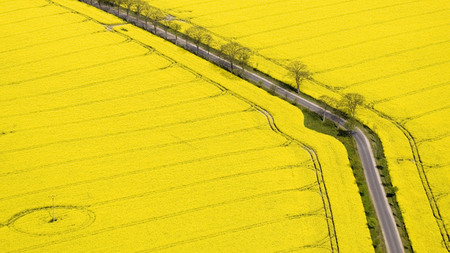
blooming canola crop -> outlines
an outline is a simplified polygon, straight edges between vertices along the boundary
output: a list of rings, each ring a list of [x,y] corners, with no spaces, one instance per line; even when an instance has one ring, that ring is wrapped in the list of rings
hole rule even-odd
[[[311,252],[350,251],[371,252],[371,242],[362,205],[344,147],[332,138],[306,129],[303,125],[303,116],[299,110],[216,67],[146,32],[75,0],[1,1],[0,17],[3,34],[0,38],[1,47],[0,118],[0,251],[61,252],[84,252],[88,250],[108,252],[162,251],[183,252],[251,251],[257,252],[306,250]]]

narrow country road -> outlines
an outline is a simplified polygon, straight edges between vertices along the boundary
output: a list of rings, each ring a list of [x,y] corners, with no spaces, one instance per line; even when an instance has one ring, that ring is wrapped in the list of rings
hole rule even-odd
[[[361,160],[370,194],[381,228],[386,245],[389,253],[404,253],[403,247],[392,212],[388,203],[385,191],[382,185],[380,176],[376,167],[374,156],[368,139],[361,129],[357,128],[351,132],[356,142],[359,155]],[[326,110],[319,105],[306,99],[291,91],[277,85],[275,80],[271,80],[262,74],[252,70],[244,70],[242,76],[246,79],[258,84],[266,89],[272,91],[282,98],[288,101],[325,117],[337,124],[344,127],[346,120],[335,114]],[[176,36],[169,31],[166,37],[166,32],[161,27],[157,26],[157,35],[165,39],[175,43],[196,54],[197,46],[193,43],[188,41],[181,37]],[[230,70],[230,63],[221,56],[209,52],[200,46],[197,54],[207,59],[221,67]],[[130,14],[127,21],[143,28],[145,22]],[[102,10],[106,11],[124,19],[124,13],[117,13],[117,8],[111,8],[108,6],[102,6]],[[147,30],[152,31],[154,27],[148,24]],[[98,7],[98,5],[94,2],[93,6]],[[241,69],[238,65],[234,69]]]

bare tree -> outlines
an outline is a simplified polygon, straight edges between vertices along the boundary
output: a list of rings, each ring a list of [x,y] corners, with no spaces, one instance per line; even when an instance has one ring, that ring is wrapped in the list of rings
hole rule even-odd
[[[297,93],[300,93],[300,86],[304,79],[310,79],[312,75],[312,73],[308,70],[306,65],[298,61],[292,61],[287,67],[289,77],[290,76],[295,79],[295,82],[297,86]]]
[[[200,43],[204,41],[206,36],[211,36],[207,33],[209,32],[204,28],[196,26],[192,26],[186,30],[186,34],[193,40],[196,46],[196,52],[198,55],[199,51],[199,47]]]
[[[355,93],[348,93],[344,95],[340,101],[340,106],[344,111],[352,116],[352,120],[356,119],[355,118],[356,111],[358,106],[360,106],[364,104],[365,99],[363,95]]]

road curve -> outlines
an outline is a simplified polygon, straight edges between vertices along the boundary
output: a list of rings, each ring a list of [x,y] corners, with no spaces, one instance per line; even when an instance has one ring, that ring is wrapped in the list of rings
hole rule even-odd
[[[392,212],[388,203],[385,191],[382,185],[380,176],[377,169],[373,153],[367,136],[358,128],[352,131],[352,135],[356,142],[359,156],[361,160],[370,194],[381,228],[386,245],[389,253],[404,253],[403,247]],[[252,70],[251,71],[245,70],[242,75],[244,78],[256,83],[268,90],[272,91],[282,98],[288,101],[325,117],[344,128],[346,120],[339,116],[328,111],[319,105],[306,99],[291,91],[277,85],[275,81],[265,77],[263,74]],[[193,43],[179,37],[176,38],[170,31],[166,33],[162,28],[157,26],[157,35],[167,40],[177,43],[193,53],[197,53],[197,46]],[[226,69],[230,68],[229,62],[221,56],[209,52],[200,46],[197,54]],[[128,21],[142,28],[144,27],[144,21],[140,20],[134,16],[130,15]],[[102,10],[106,11],[120,17],[116,8],[111,8],[107,6],[102,6]],[[147,30],[153,30],[152,26],[148,24]],[[99,7],[95,2],[92,5]],[[235,70],[241,67],[235,66]],[[86,1],[82,1],[88,4],[90,4]]]

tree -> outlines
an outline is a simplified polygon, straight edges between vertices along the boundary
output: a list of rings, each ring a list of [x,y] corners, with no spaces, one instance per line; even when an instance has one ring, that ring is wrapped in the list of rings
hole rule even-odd
[[[147,2],[142,2],[142,3],[138,11],[139,11],[139,15],[141,15],[144,19],[145,23],[144,24],[144,28],[146,28],[147,24],[147,15],[151,7]]]
[[[238,43],[236,42],[230,42],[226,44],[221,46],[221,51],[229,61],[230,63],[231,71],[234,72],[234,67],[235,63],[237,63],[241,65],[243,71],[245,71],[245,65],[247,65],[252,55],[252,51],[248,48],[244,47]]]
[[[212,36],[208,33],[206,34],[205,34],[201,40],[203,44],[205,44],[207,46],[207,50],[208,56],[209,58],[211,45],[212,44],[214,40],[213,40]]]
[[[346,113],[351,114],[353,121],[355,117],[357,107],[363,105],[363,104],[365,100],[364,96],[361,95],[356,93],[348,93],[344,95],[340,101],[340,106]]]
[[[153,29],[153,33],[156,34],[157,32],[157,24],[166,17],[165,16],[165,15],[160,9],[150,6],[147,12],[146,19],[146,24],[148,20],[149,21],[152,23]]]
[[[293,61],[288,65],[287,69],[288,71],[288,75],[294,78],[295,82],[297,86],[297,93],[300,93],[300,86],[304,79],[311,79],[312,73],[308,70],[306,65],[298,61]]]
[[[192,26],[186,30],[186,34],[193,40],[196,46],[196,52],[198,55],[199,51],[199,47],[200,43],[204,41],[206,36],[208,36],[209,35],[206,29],[201,27],[196,26]]]
[[[123,6],[126,10],[126,20],[128,20],[129,12],[133,5],[133,1],[135,0],[123,0],[122,3]]]
[[[243,71],[244,73],[245,71],[245,66],[248,65],[250,59],[253,53],[249,48],[240,46],[242,47],[237,51],[236,58],[237,62],[240,64]]]
[[[102,8],[108,6],[108,8],[109,10],[112,2],[112,0],[97,0],[97,2],[99,6],[99,8]],[[92,0],[91,3],[92,5]]]
[[[229,61],[230,63],[231,70],[233,73],[234,67],[234,62],[239,51],[241,47],[237,42],[230,42],[226,44],[221,46],[221,51]]]
[[[147,30],[148,22],[150,19],[149,14],[151,8],[153,8],[149,5],[146,6],[142,9],[141,14],[143,15],[144,19],[144,29]]]
[[[325,103],[329,106],[333,108],[336,108],[338,106],[339,102],[338,100],[332,97],[326,96],[327,95],[323,95],[319,97],[319,100],[323,101]],[[322,121],[325,122],[326,115],[325,117],[325,115],[327,112],[326,108],[322,113],[323,113],[322,118],[323,116]]]
[[[135,0],[134,4],[135,11],[137,15],[143,15],[148,11],[148,7],[150,5],[146,2],[141,0]]]
[[[161,21],[162,25],[163,25],[163,29],[165,33],[165,38],[167,41],[168,30],[171,26],[172,20],[168,19],[165,19]]]
[[[174,32],[175,38],[175,44],[177,44],[178,37],[178,33],[181,29],[181,25],[179,23],[175,22],[170,22],[169,27],[170,25],[170,30],[171,28]]]
[[[117,11],[119,18],[120,16],[120,6],[123,4],[125,0],[113,0],[112,3],[117,6]]]
[[[129,6],[129,10],[133,11],[135,14],[139,14],[138,10],[137,9],[141,10],[141,6],[143,3],[143,1],[139,0],[126,0],[130,2]]]

